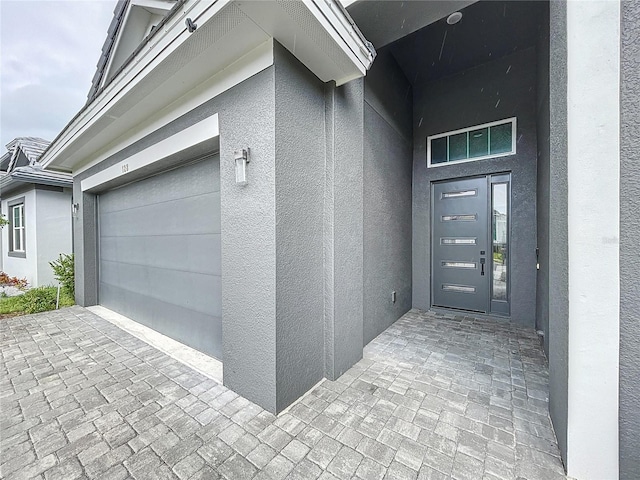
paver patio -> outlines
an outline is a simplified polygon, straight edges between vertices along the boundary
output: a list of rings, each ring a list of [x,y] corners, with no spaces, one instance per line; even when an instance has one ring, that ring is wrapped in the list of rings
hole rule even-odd
[[[335,382],[325,381],[278,418],[81,307],[74,308],[0,321],[1,376],[0,385],[0,477],[8,479],[37,478],[72,480],[78,478],[123,479],[177,478],[182,479],[347,479],[548,479],[565,478],[547,411],[548,372],[536,333],[509,324],[458,316],[410,311],[365,348],[364,358]]]

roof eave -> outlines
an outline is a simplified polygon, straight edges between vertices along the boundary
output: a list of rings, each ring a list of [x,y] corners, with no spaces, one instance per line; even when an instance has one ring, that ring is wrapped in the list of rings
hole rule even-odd
[[[219,13],[228,8],[240,9],[247,15],[240,38],[245,46],[239,45],[237,34],[235,40],[228,34],[216,45],[218,52],[224,47],[229,55],[234,48],[243,56],[246,52],[239,51],[261,36],[263,43],[270,36],[284,45],[324,82],[334,80],[339,85],[365,75],[375,57],[375,49],[361,34],[344,8],[335,0],[304,0],[305,14],[315,25],[316,31],[329,36],[338,47],[332,51],[341,58],[333,58],[304,29],[305,24],[283,10],[287,6],[277,2],[218,0],[213,2],[180,0],[157,28],[154,34],[146,39],[123,66],[82,110],[72,119],[41,156],[41,164],[49,169],[74,171],[91,160],[91,155],[128,134],[124,128],[127,123],[127,113],[132,107],[123,101],[127,93],[136,89],[144,92],[146,78],[176,51],[192,35],[187,30],[183,19],[188,16],[198,23],[198,32],[214,20]],[[266,8],[272,19],[281,20],[274,30],[261,14]],[[173,99],[162,97],[158,90],[150,90],[149,94],[169,104]],[[212,45],[195,42],[191,48],[212,50]],[[215,56],[200,62],[199,68],[208,61],[212,70],[216,61]],[[153,108],[162,108],[159,101]],[[209,72],[207,79],[216,73]],[[100,120],[100,128],[96,125]]]
[[[17,182],[51,186],[66,187],[71,187],[73,184],[73,179],[69,174],[69,178],[60,178],[52,176],[18,172],[11,173],[11,178]]]

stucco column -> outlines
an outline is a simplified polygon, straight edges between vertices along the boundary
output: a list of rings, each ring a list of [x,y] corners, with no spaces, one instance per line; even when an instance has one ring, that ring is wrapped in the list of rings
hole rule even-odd
[[[619,355],[619,157],[620,111],[619,96],[620,74],[620,2],[604,1],[571,1],[567,2],[567,125],[568,233],[568,358],[567,440],[566,463],[568,475],[582,479],[618,478],[618,377]]]
[[[75,265],[75,300],[78,305],[87,306],[97,305],[98,299],[98,256],[97,237],[98,233],[97,214],[97,196],[92,193],[82,192],[79,179],[74,179],[72,203],[78,203],[78,208],[72,219],[73,241],[73,246]]]
[[[364,286],[363,267],[363,208],[364,102],[364,79],[359,79],[340,87],[328,83],[325,88],[326,159],[325,167],[323,245],[324,269],[325,376],[333,381],[363,357],[363,290]]]
[[[640,472],[640,359],[637,354],[640,350],[640,259],[638,252],[638,239],[640,235],[640,152],[637,145],[640,134],[640,42],[640,2],[624,0],[621,4],[622,11],[621,36],[621,96],[620,103],[621,113],[620,180],[620,313],[620,478],[632,478]]]

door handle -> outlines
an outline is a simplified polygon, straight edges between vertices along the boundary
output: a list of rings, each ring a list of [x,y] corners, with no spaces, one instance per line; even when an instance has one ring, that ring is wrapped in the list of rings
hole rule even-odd
[[[485,258],[481,258],[480,260],[481,268],[481,276],[483,276],[485,275],[484,270],[485,262]]]

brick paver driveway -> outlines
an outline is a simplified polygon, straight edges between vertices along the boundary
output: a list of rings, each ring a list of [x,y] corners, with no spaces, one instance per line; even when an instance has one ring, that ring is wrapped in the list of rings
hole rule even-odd
[[[278,418],[82,308],[74,307],[60,311],[0,321],[1,478],[94,479],[198,478],[340,479],[344,478],[381,479],[452,478],[463,479],[544,479],[565,478],[547,413],[547,370],[535,333],[506,324],[411,311],[365,348],[365,358],[335,382],[326,381]]]

